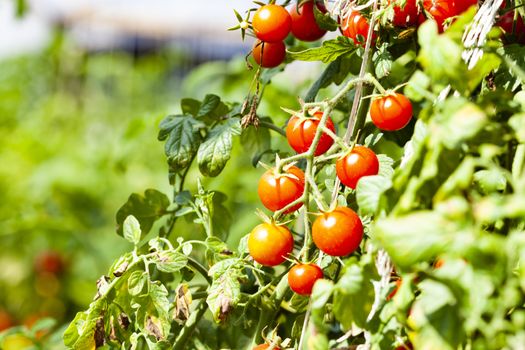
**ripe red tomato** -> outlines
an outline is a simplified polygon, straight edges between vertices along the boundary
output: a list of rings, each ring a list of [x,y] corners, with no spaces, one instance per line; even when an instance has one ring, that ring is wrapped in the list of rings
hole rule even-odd
[[[284,40],[290,32],[292,21],[288,12],[284,7],[273,4],[265,5],[259,8],[255,13],[252,20],[252,25],[257,38],[265,42],[278,42]]]
[[[273,68],[279,66],[285,60],[286,54],[286,49],[285,45],[282,41],[278,42],[262,42],[258,40],[255,43],[252,51],[252,55],[257,64],[265,68]]]
[[[302,295],[311,295],[313,287],[316,281],[323,278],[323,271],[318,265],[314,264],[298,264],[291,268],[288,274],[288,282],[291,289],[296,293]]]
[[[414,25],[418,22],[419,10],[417,6],[416,0],[407,0],[404,7],[398,6],[394,6],[394,16],[392,22],[394,26],[401,27],[406,27]],[[390,4],[393,0],[389,0]]]
[[[515,11],[509,11],[502,15],[497,22],[497,25],[502,28],[505,33],[505,39],[509,40],[510,42],[514,41],[518,43],[525,44],[525,24],[521,16],[519,14],[515,22]],[[501,8],[505,8],[505,1],[501,7]]]
[[[443,27],[445,20],[451,17],[458,15],[455,5],[453,0],[423,0],[423,6],[427,13],[431,15],[436,22],[438,26],[439,31],[442,32],[444,28]]]
[[[303,153],[309,150],[317,131],[318,126],[323,114],[321,111],[317,111],[311,118],[302,118],[298,116],[292,116],[287,124],[286,133],[289,145],[298,153]],[[323,132],[315,151],[315,156],[318,156],[326,152],[332,145],[335,141],[328,135]],[[333,122],[329,116],[326,123],[326,127],[330,130],[335,133],[335,127]]]
[[[377,175],[379,170],[379,162],[375,153],[367,147],[356,145],[349,154],[337,160],[336,165],[336,172],[338,177],[345,186],[355,189],[359,180],[365,176]]]
[[[339,207],[332,211],[321,214],[315,221],[312,228],[312,237],[315,244],[320,250],[329,255],[334,256],[344,256],[353,252],[358,248],[363,236],[363,226],[359,217],[352,209],[345,207]]]
[[[258,185],[258,194],[261,201],[266,208],[272,211],[280,210],[300,197],[304,191],[305,176],[303,171],[296,166],[292,166],[283,173],[281,174],[276,173],[276,169],[270,169],[263,174]],[[285,212],[287,213],[293,212],[298,209],[303,205],[300,203]]]
[[[275,266],[280,264],[285,261],[285,258],[293,251],[293,238],[291,233],[286,226],[278,225],[271,223],[264,223],[255,227],[251,232],[248,238],[248,248],[250,254],[256,262],[266,266]]]
[[[423,0],[423,7],[432,17],[437,22],[439,31],[442,32],[444,29],[444,22],[449,18],[457,16],[461,14],[467,10],[472,6],[477,5],[477,0]]]
[[[270,348],[270,345],[268,344],[260,344],[253,348],[253,350],[265,350]],[[272,349],[276,350],[280,350],[280,348],[279,347],[275,347]]]
[[[10,315],[10,314],[5,311],[0,309],[0,332],[14,326],[14,323]]]
[[[379,129],[389,131],[396,131],[405,127],[410,121],[413,115],[413,110],[411,102],[403,95],[398,93],[394,93],[389,95],[378,98],[372,101],[370,111],[372,121]]]
[[[342,19],[341,28],[343,35],[353,40],[356,45],[360,45],[364,46],[368,37],[369,23],[366,17],[363,16],[359,11],[353,11]],[[375,39],[375,33],[373,33],[372,41]],[[357,36],[363,37],[361,38]]]
[[[42,251],[35,259],[35,268],[36,272],[41,273],[49,273],[54,275],[58,275],[63,272],[64,266],[64,262],[62,256],[58,252],[52,251]]]
[[[290,11],[292,21],[291,30],[292,34],[298,39],[304,41],[315,41],[323,37],[326,31],[320,28],[315,19],[314,8],[315,3],[317,7],[323,13],[327,11],[322,2],[317,2],[313,0],[302,4],[299,8],[297,3]]]

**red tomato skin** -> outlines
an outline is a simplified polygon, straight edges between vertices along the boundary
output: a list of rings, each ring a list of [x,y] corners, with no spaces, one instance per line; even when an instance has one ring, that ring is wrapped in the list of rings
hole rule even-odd
[[[338,177],[344,185],[350,188],[355,189],[359,180],[363,177],[368,176],[377,175],[379,171],[379,162],[375,153],[367,147],[357,145],[349,154],[337,160],[336,165],[336,173]]]
[[[358,248],[363,236],[363,226],[359,217],[352,209],[345,207],[338,207],[333,211],[324,213],[317,218],[314,223],[312,229],[312,237],[315,244],[320,250],[329,255],[334,256],[345,256],[353,252]]]
[[[297,116],[292,116],[287,124],[286,133],[289,145],[298,153],[303,153],[309,150],[315,136],[319,124],[324,112],[318,111],[310,118],[303,119]],[[334,141],[329,135],[323,133],[320,139],[314,154],[316,156],[323,154],[333,145]],[[335,133],[335,127],[332,120],[329,116],[326,123],[326,127],[330,130]]]
[[[398,6],[394,6],[394,16],[392,22],[393,25],[397,27],[407,27],[415,25],[418,22],[419,10],[417,6],[416,0],[407,0],[407,1],[404,7]],[[389,0],[390,4],[393,0]]]
[[[298,39],[304,41],[317,41],[325,35],[326,31],[320,28],[315,19],[314,7],[315,1],[310,1],[305,3],[298,9],[298,4],[294,5],[290,11],[290,15],[292,20],[291,29],[292,34]],[[316,6],[321,12],[326,12],[326,9],[320,1]]]
[[[258,345],[251,350],[265,350],[270,348],[270,345],[268,344],[262,344]],[[280,348],[278,347],[274,347],[274,350],[280,350]]]
[[[500,16],[500,17],[496,24],[498,26],[504,30],[505,34],[505,40],[509,39],[509,37],[513,37],[517,43],[525,44],[525,23],[520,15],[517,16],[516,24],[514,26],[514,15],[515,11],[510,11]],[[503,10],[506,6],[506,3],[504,1],[501,7]]]
[[[353,11],[349,14],[343,18],[341,25],[342,34],[347,37],[353,40],[356,45],[365,46],[367,37],[368,37],[369,23],[366,17],[363,16],[359,11]],[[376,40],[375,39],[375,33],[373,33],[372,41]],[[358,39],[358,35],[362,36],[365,41],[359,38]]]
[[[276,42],[283,41],[288,35],[291,29],[292,21],[288,12],[284,7],[273,4],[265,5],[259,8],[255,13],[252,20],[252,25],[257,38],[265,42]]]
[[[263,205],[268,209],[275,212],[283,208],[300,197],[304,193],[305,176],[303,171],[296,166],[292,166],[283,174],[276,174],[275,169],[270,169],[263,174],[258,185],[258,195]],[[304,204],[300,203],[286,211],[286,214],[293,212],[300,208]]]
[[[293,238],[291,233],[287,227],[268,223],[264,223],[255,227],[251,232],[248,238],[248,249],[250,254],[256,262],[266,266],[275,266],[280,264],[286,260],[285,258],[293,251]]]
[[[424,9],[429,13],[436,22],[438,26],[439,32],[443,32],[444,28],[443,26],[446,19],[457,15],[456,8],[453,1],[449,0],[424,0],[423,5]]]
[[[298,264],[291,268],[288,274],[288,282],[291,289],[296,293],[302,295],[311,295],[313,287],[316,281],[323,278],[323,271],[318,265],[314,264]]]
[[[413,108],[410,100],[403,95],[398,93],[393,93],[393,94],[378,98],[373,100],[371,104],[370,111],[371,119],[375,126],[382,130],[391,131],[396,131],[402,129],[409,123],[413,116]]]
[[[286,53],[286,46],[282,41],[278,42],[262,42],[258,40],[255,43],[252,51],[252,55],[254,59],[257,64],[264,68],[273,68],[278,66],[285,61]]]
[[[439,32],[443,32],[444,28],[444,23],[448,18],[457,16],[461,14],[467,10],[472,6],[477,5],[477,0],[424,0],[423,5],[424,9],[434,18],[438,25]]]

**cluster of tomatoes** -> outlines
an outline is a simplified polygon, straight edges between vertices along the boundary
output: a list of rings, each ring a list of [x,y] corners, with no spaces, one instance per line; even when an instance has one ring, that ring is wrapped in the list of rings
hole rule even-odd
[[[323,37],[326,31],[319,27],[315,19],[314,6],[321,12],[327,12],[322,2],[316,1],[309,1],[294,5],[288,12],[283,6],[272,4],[265,5],[259,8],[255,13],[252,20],[252,25],[254,33],[258,39],[255,44],[252,53],[255,60],[260,66],[267,68],[275,67],[279,65],[284,61],[286,54],[286,47],[283,41],[291,32],[294,37],[303,41],[315,41]]]
[[[340,206],[331,211],[320,213],[314,222],[312,228],[312,239],[317,248],[326,254],[338,257],[349,255],[358,248],[363,237],[363,225],[358,215],[350,208]],[[274,168],[265,171],[258,184],[258,195],[263,205],[273,212],[284,210],[284,214],[289,214],[301,208],[303,204],[299,199],[303,196],[305,184],[305,173],[295,165],[286,165],[282,169]],[[279,225],[273,222],[266,222],[254,228],[248,237],[248,246],[250,254],[256,262],[266,266],[275,266],[283,263],[293,250],[294,243],[291,231],[284,225]],[[356,145],[343,154],[336,162],[336,173],[342,184],[355,190],[360,179],[366,176],[378,175],[379,169],[379,160],[375,153],[366,146]],[[399,130],[408,124],[412,117],[412,105],[406,97],[397,93],[391,93],[373,100],[371,111],[372,120],[381,130]],[[309,151],[319,127],[324,112],[314,111],[312,115],[296,114],[291,117],[286,128],[287,139],[291,147],[299,154]],[[310,295],[315,282],[324,276],[321,268],[313,263],[299,264],[293,266],[289,272],[288,279],[291,289],[300,295]],[[313,153],[316,157],[324,154],[333,146],[334,140],[330,134],[323,131]],[[325,127],[335,136],[335,125],[328,115]]]
[[[256,41],[251,54],[259,66],[266,68],[278,67],[286,58],[286,47],[283,40],[291,33],[296,38],[303,41],[315,41],[323,37],[326,31],[318,26],[315,17],[315,7],[320,13],[325,13],[326,9],[322,1],[313,0],[297,3],[288,11],[282,6],[274,4],[263,5],[255,13],[252,20],[253,31],[258,40]],[[430,18],[436,21],[440,32],[458,16],[470,8],[478,4],[478,0],[423,0],[421,8],[418,4],[418,0],[407,0],[403,7],[397,5],[393,7],[392,25],[401,28],[417,26]],[[360,11],[352,10],[342,16],[340,22],[341,34],[353,40],[356,45],[364,45],[369,31],[369,21]],[[515,22],[514,11],[507,9],[507,3],[502,2],[502,13],[498,20],[497,24],[505,33],[507,38],[513,37],[516,42],[525,43],[525,24],[519,15]],[[372,40],[375,40],[377,35],[374,31]],[[394,1],[389,0],[389,6]]]

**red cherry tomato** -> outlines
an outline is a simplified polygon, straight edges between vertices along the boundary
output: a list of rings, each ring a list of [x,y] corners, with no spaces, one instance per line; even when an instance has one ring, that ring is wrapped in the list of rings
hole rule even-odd
[[[403,95],[398,93],[394,93],[389,95],[378,98],[372,101],[370,111],[372,121],[379,129],[389,131],[396,131],[405,127],[410,121],[413,115],[413,110],[411,102]]]
[[[407,0],[404,7],[399,6],[395,6],[393,10],[394,10],[394,16],[392,22],[394,26],[401,27],[406,27],[414,25],[418,22],[419,10],[417,6],[416,0]],[[389,0],[389,4],[390,3],[395,0]]]
[[[345,156],[337,160],[336,165],[336,172],[338,177],[345,186],[355,189],[359,180],[365,176],[377,175],[379,170],[379,162],[375,152],[364,146],[355,146],[351,152]]]
[[[279,225],[267,223],[263,223],[255,227],[251,232],[248,238],[248,248],[250,254],[256,262],[266,266],[275,266],[280,264],[286,260],[285,258],[293,251],[293,238],[291,233],[287,227]]]
[[[35,268],[36,272],[41,273],[49,273],[54,275],[58,275],[63,272],[64,266],[64,262],[62,256],[58,253],[54,251],[42,251],[35,259]]]
[[[438,26],[439,31],[442,32],[444,28],[443,26],[446,19],[459,15],[453,1],[451,0],[423,0],[423,6],[426,11],[436,22]]]
[[[265,350],[270,348],[270,345],[268,344],[260,344],[253,348],[253,350]],[[272,349],[276,350],[280,350],[280,348],[279,347],[275,347]]]
[[[278,42],[266,42],[256,41],[252,51],[252,55],[257,64],[265,68],[273,68],[279,66],[285,60],[286,54],[286,49],[285,45],[282,41]]]
[[[252,25],[257,38],[265,42],[278,42],[284,40],[290,32],[292,21],[288,12],[284,7],[273,4],[265,5],[259,8],[255,13],[252,20]]]
[[[293,149],[298,153],[303,153],[308,151],[314,139],[318,126],[323,115],[323,112],[317,110],[311,118],[302,118],[294,115],[290,119],[287,125],[286,132],[288,142]],[[318,156],[326,152],[331,147],[334,142],[330,136],[324,133],[322,133],[320,140],[315,151],[315,156]],[[329,116],[326,123],[326,127],[330,130],[335,133],[335,128],[333,122]]]
[[[521,16],[518,14],[515,22],[515,11],[509,11],[500,16],[499,20],[497,21],[497,25],[502,28],[505,33],[505,37],[506,41],[515,42],[525,44],[525,24]],[[500,8],[504,9],[506,6],[505,1]]]
[[[316,281],[323,278],[323,274],[322,270],[318,265],[314,264],[298,264],[291,268],[288,274],[288,282],[291,289],[296,293],[302,295],[311,295],[313,287]]]
[[[359,217],[352,209],[345,207],[338,207],[333,211],[321,214],[315,221],[312,228],[312,237],[315,244],[320,250],[329,255],[334,256],[344,256],[353,252],[358,248],[363,236],[363,226]]]
[[[353,11],[342,19],[341,28],[343,35],[353,40],[356,45],[360,45],[364,46],[368,37],[369,25],[367,18],[363,16],[359,11]],[[372,41],[375,39],[375,33],[373,33]]]
[[[297,3],[290,11],[292,21],[291,30],[292,34],[298,39],[304,41],[315,41],[323,37],[326,31],[320,28],[315,19],[314,8],[314,3],[321,12],[326,12],[326,9],[322,3],[323,2],[315,2],[313,0],[302,4],[299,8]]]
[[[261,178],[258,185],[258,194],[261,201],[266,208],[272,211],[276,211],[281,209],[301,197],[304,191],[305,176],[303,171],[296,166],[292,166],[283,173],[281,174],[276,173],[275,169],[271,169],[265,172]],[[298,209],[303,205],[300,203],[285,212],[287,213],[293,212]]]
[[[423,6],[427,13],[431,15],[433,19],[437,22],[440,33],[444,30],[444,22],[449,18],[457,16],[461,14],[467,10],[472,6],[477,5],[477,0],[423,0]]]

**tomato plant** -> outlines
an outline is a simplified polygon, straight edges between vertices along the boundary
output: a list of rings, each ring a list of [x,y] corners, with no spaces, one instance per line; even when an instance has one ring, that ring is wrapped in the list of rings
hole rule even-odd
[[[371,104],[370,113],[373,122],[379,129],[389,131],[395,131],[403,128],[411,121],[413,114],[413,110],[412,105],[408,99],[403,95],[398,93],[394,93],[386,96],[374,99]]]
[[[287,60],[277,69],[261,60],[254,71],[235,70],[224,78],[225,85],[244,74],[247,81],[232,102],[213,94],[181,101],[179,114],[169,115],[160,122],[158,138],[164,144],[172,195],[153,189],[130,196],[117,213],[117,233],[130,243],[130,251],[120,256],[98,282],[96,297],[87,310],[78,313],[63,335],[66,345],[73,348],[112,346],[116,348],[173,349],[260,349],[278,345],[282,349],[343,349],[359,347],[370,349],[509,349],[523,344],[524,314],[525,201],[525,75],[524,46],[504,42],[485,27],[496,20],[498,9],[492,0],[484,1],[478,13],[483,19],[474,21],[474,10],[463,12],[475,2],[422,1],[426,14],[435,19],[415,27],[414,1],[341,1],[327,6],[325,15],[309,16],[309,23],[334,34],[320,43],[302,43],[285,37],[294,20],[281,13],[291,1],[263,3],[245,11],[245,17],[236,12],[242,37],[247,32],[263,41],[287,46]],[[250,167],[268,168],[259,180],[258,195],[262,205],[272,212],[257,225],[253,209],[255,177],[238,178]],[[299,76],[288,63],[295,61],[316,62],[305,82],[297,84],[297,100],[282,98]],[[227,194],[222,192],[227,177],[236,181]],[[523,16],[522,0],[516,0],[515,16]],[[296,8],[315,5],[307,1],[290,5]]]
[[[367,147],[363,146],[357,145],[345,156],[337,160],[336,165],[336,172],[338,177],[345,186],[355,189],[360,179],[366,176],[378,175],[379,169],[379,161],[375,153]]]
[[[323,278],[323,274],[322,270],[318,265],[312,264],[297,264],[292,267],[288,273],[288,282],[291,289],[295,292],[301,295],[310,295],[312,291],[314,285],[317,280]]]
[[[286,134],[289,144],[296,152],[301,153],[308,152],[314,139],[322,117],[324,112],[318,111],[313,114],[313,117],[304,117],[293,115],[288,122],[286,129]],[[314,153],[317,156],[326,152],[334,143],[333,139],[325,132],[323,132],[320,138]],[[329,116],[326,123],[326,128],[335,133],[335,128],[333,122]]]
[[[271,169],[265,172],[259,181],[258,190],[258,194],[261,201],[265,207],[272,211],[280,210],[284,208],[289,204],[300,198],[304,190],[304,174],[302,170],[295,166],[290,166],[283,174],[277,173],[277,169]],[[298,209],[302,206],[302,203],[298,203],[286,211],[287,214]]]
[[[278,42],[284,40],[290,32],[292,24],[292,20],[289,14],[284,7],[273,4],[268,4],[260,7],[255,13],[253,17],[252,24],[255,33],[258,39],[265,42]]]
[[[320,28],[316,21],[314,11],[314,5],[320,12],[327,12],[322,2],[312,0],[312,1],[303,2],[300,6],[298,2],[290,11],[291,19],[291,33],[298,39],[304,41],[314,41],[318,40],[324,36],[327,30]]]

